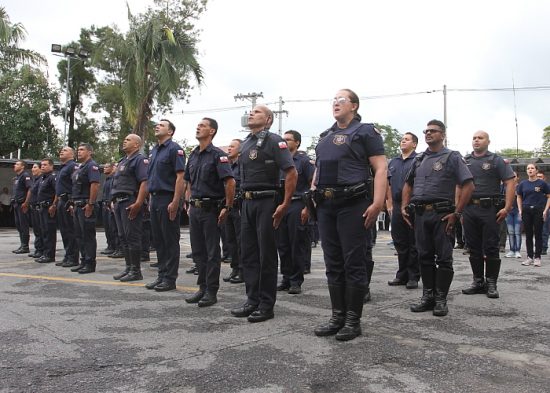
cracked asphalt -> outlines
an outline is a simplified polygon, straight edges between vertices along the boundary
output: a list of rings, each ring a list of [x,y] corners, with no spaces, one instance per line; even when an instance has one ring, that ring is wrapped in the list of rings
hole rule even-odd
[[[18,245],[16,230],[1,229],[0,236],[0,392],[369,392],[549,392],[550,382],[550,258],[544,256],[542,268],[520,266],[520,260],[504,258],[499,285],[500,299],[488,299],[483,295],[465,296],[459,291],[471,282],[469,262],[460,250],[455,251],[455,276],[449,298],[449,315],[440,319],[428,313],[413,314],[407,307],[419,299],[422,291],[388,286],[387,281],[393,278],[397,264],[387,231],[380,231],[374,252],[375,268],[371,288],[373,299],[365,307],[362,322],[363,336],[349,342],[337,342],[333,337],[317,338],[312,329],[330,316],[321,248],[313,248],[312,274],[307,275],[301,295],[278,294],[274,320],[256,324],[231,316],[229,310],[244,301],[244,286],[222,282],[217,304],[206,309],[184,303],[184,298],[195,290],[195,277],[184,273],[192,261],[182,258],[177,291],[158,293],[146,290],[143,285],[156,277],[156,271],[147,264],[143,267],[145,281],[128,284],[116,283],[111,277],[122,268],[123,261],[100,256],[95,274],[79,275],[52,264],[37,264],[30,258],[11,253]],[[190,251],[188,228],[182,228],[182,256]],[[98,250],[105,248],[104,234],[98,231]],[[229,264],[222,264],[222,275],[229,273]]]

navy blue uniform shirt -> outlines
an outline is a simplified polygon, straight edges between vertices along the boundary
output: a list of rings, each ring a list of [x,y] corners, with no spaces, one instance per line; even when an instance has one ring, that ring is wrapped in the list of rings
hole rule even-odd
[[[111,194],[113,179],[113,175],[111,174],[105,178],[105,181],[103,185],[103,190],[102,197],[103,201],[108,202],[111,200]]]
[[[29,203],[33,204],[37,202],[38,189],[40,184],[39,181],[40,180],[40,176],[37,177],[33,179],[33,183],[31,187],[31,197]]]
[[[116,172],[113,176],[113,180],[111,192],[112,195],[122,194],[133,195],[138,193],[140,184],[148,179],[147,171],[149,160],[140,153],[136,151],[133,155],[124,157],[119,161]]]
[[[301,151],[297,151],[293,156],[294,164],[298,174],[296,189],[293,196],[302,196],[305,192],[309,190],[311,186],[311,181],[313,177],[314,171],[314,165],[310,161],[310,159],[306,153]]]
[[[190,154],[185,172],[184,179],[191,184],[191,194],[192,198],[208,198],[223,199],[225,196],[225,189],[223,180],[227,178],[233,178],[233,172],[226,153],[211,144],[210,144],[201,152],[199,145]]]
[[[37,197],[37,202],[53,202],[55,194],[56,182],[56,175],[52,172],[43,175],[39,177],[39,185]]]
[[[405,181],[405,179],[411,168],[415,160],[416,154],[414,150],[407,158],[403,159],[402,155],[396,157],[391,160],[388,167],[388,178],[390,185],[393,202],[400,203],[402,199],[402,191]]]
[[[550,186],[544,180],[538,179],[534,181],[525,180],[520,182],[516,190],[517,195],[521,196],[523,206],[536,206],[540,208],[544,208],[546,204],[547,198],[546,194],[550,194]]]
[[[150,193],[159,192],[174,192],[177,175],[178,172],[184,171],[185,167],[185,154],[182,148],[175,142],[171,139],[169,139],[161,144],[157,144],[153,149],[149,157],[148,174],[148,189]]]
[[[246,191],[271,190],[276,189],[280,187],[280,170],[285,171],[295,166],[294,162],[286,144],[282,137],[271,132],[267,132],[262,145],[258,147],[259,137],[264,131],[255,134],[251,132],[241,145],[239,158],[241,181],[241,188]]]
[[[472,195],[473,198],[492,197],[504,194],[501,189],[501,181],[508,180],[514,178],[514,174],[509,164],[505,162],[503,158],[493,153],[487,151],[485,155],[479,157],[475,156],[472,151],[472,154],[468,154],[465,158],[466,163],[474,178],[475,189]]]
[[[238,161],[236,161],[231,163],[231,167],[235,181],[235,194],[236,196],[240,189],[240,181],[241,183],[240,174],[240,169]]]
[[[15,201],[19,203],[23,203],[25,201],[28,190],[32,187],[32,180],[28,172],[24,171],[18,175],[13,178],[13,185],[14,183],[13,193]]]
[[[63,194],[71,194],[72,190],[72,177],[76,164],[74,160],[69,160],[63,164],[57,174],[56,179],[56,195],[59,196]]]
[[[384,145],[380,134],[372,124],[366,124],[355,119],[344,129],[339,129],[336,123],[326,131],[321,134],[321,138],[316,147],[316,175],[315,184],[319,187],[329,187],[353,185],[369,181],[372,176],[369,161],[369,157],[384,155]]]
[[[72,198],[76,200],[88,199],[90,195],[90,187],[91,183],[100,183],[100,176],[98,164],[92,159],[90,159],[84,163],[75,165],[72,177]]]

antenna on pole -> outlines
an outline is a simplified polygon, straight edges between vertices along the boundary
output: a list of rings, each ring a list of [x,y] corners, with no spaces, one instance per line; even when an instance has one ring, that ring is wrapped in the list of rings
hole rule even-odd
[[[283,110],[282,107],[283,106],[285,102],[283,101],[281,95],[279,98],[279,110],[277,111],[273,111],[273,112],[277,117],[278,115],[279,123],[279,127],[278,131],[279,135],[282,135],[282,114],[286,114],[288,118],[288,112],[287,110]]]
[[[513,90],[514,108],[515,127],[516,129],[516,158],[520,157],[519,156],[519,132],[517,116],[516,97],[515,83],[513,75],[512,74],[512,79],[513,87],[512,92]]]

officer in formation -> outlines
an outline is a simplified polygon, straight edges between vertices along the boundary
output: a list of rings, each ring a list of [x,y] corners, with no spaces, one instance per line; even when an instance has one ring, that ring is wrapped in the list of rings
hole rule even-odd
[[[197,126],[196,135],[199,144],[190,154],[184,175],[185,187],[191,190],[189,217],[190,221],[190,238],[194,261],[198,268],[198,273],[197,283],[200,287],[196,293],[186,299],[186,303],[197,303],[199,307],[207,307],[216,303],[219,284],[221,258],[220,239],[220,227],[233,207],[235,188],[235,182],[228,157],[223,151],[213,145],[212,141],[218,131],[218,124],[213,118],[203,118]]]
[[[416,246],[418,251],[423,288],[423,293],[420,303],[411,306],[411,312],[424,312],[432,309],[435,316],[444,316],[448,314],[447,296],[453,277],[452,235],[455,222],[461,218],[464,208],[470,199],[474,188],[473,177],[460,153],[447,149],[444,145],[446,130],[444,123],[438,120],[431,120],[424,131],[427,150],[417,156],[403,186],[401,207],[404,220],[412,226],[410,209],[414,207],[414,226]],[[455,190],[458,186],[459,192],[455,206]]]
[[[414,162],[417,155],[415,150],[418,143],[418,137],[412,133],[408,132],[403,135],[400,144],[401,154],[390,161],[388,171],[388,177],[389,185],[387,199],[387,203],[388,211],[391,216],[391,233],[394,246],[398,255],[398,269],[395,278],[387,283],[391,286],[405,285],[407,289],[413,289],[418,288],[418,283],[420,275],[420,271],[418,259],[418,254],[415,246],[414,231],[405,221],[401,213],[402,191],[406,176],[409,172]]]
[[[490,298],[498,298],[497,281],[499,274],[501,263],[499,255],[499,228],[512,208],[514,197],[514,173],[509,165],[499,155],[488,151],[490,141],[488,133],[483,131],[474,132],[472,143],[473,152],[465,156],[465,160],[473,176],[475,189],[470,200],[464,210],[463,217],[463,224],[467,243],[470,250],[469,258],[473,276],[473,281],[470,287],[462,290],[462,294],[485,294]],[[500,191],[502,181],[506,188],[505,201]]]
[[[231,261],[230,263],[231,271],[229,275],[222,280],[229,282],[233,284],[244,283],[242,271],[241,254],[241,227],[240,204],[236,197],[232,208],[227,216],[225,224],[226,238],[231,254]],[[228,156],[235,181],[235,195],[240,195],[240,177],[238,157],[241,143],[241,139],[233,139],[228,147]]]
[[[72,212],[74,220],[75,237],[80,255],[80,264],[70,270],[81,274],[85,274],[95,272],[96,266],[96,251],[97,247],[96,234],[96,219],[95,204],[98,196],[100,177],[99,168],[96,162],[92,159],[93,149],[91,145],[87,143],[81,143],[78,147],[77,152],[77,156],[79,163],[75,168],[72,177]]]
[[[102,220],[107,244],[107,248],[100,252],[105,255],[111,255],[118,249],[118,233],[114,213],[111,206],[111,193],[115,170],[115,166],[110,162],[103,165],[103,172],[106,177],[103,185],[102,194]]]
[[[70,212],[69,206],[72,199],[72,178],[76,165],[74,158],[74,151],[71,147],[65,146],[59,151],[59,158],[61,162],[61,166],[56,177],[56,193],[54,201],[52,205],[49,209],[51,214],[55,214],[57,218],[57,224],[59,228],[64,248],[64,259],[56,264],[57,266],[68,267],[75,267],[79,266],[78,259],[78,246],[76,240],[74,226],[74,220]]]
[[[336,339],[343,341],[351,340],[362,334],[360,323],[366,291],[369,284],[368,267],[367,247],[371,244],[371,227],[375,222],[383,206],[387,187],[387,167],[382,137],[372,124],[363,124],[358,113],[359,105],[359,96],[349,88],[337,91],[332,103],[333,116],[336,121],[330,128],[321,134],[316,150],[316,171],[313,185],[319,225],[332,311],[332,316],[327,323],[316,328],[313,332],[318,336],[327,336],[336,335]]]
[[[34,252],[30,253],[28,256],[32,258],[39,258],[43,255],[43,250],[42,237],[40,231],[40,223],[39,206],[37,203],[38,188],[40,184],[39,181],[41,174],[40,164],[35,163],[32,167],[31,171],[33,178],[33,183],[31,189],[31,195],[29,212],[31,224],[33,229],[34,239]]]
[[[301,134],[293,129],[284,133],[283,137],[293,158],[298,177],[295,191],[291,199],[291,205],[284,216],[276,233],[277,245],[279,255],[282,280],[276,290],[281,291],[286,291],[290,294],[298,294],[302,292],[301,286],[304,280],[305,263],[310,258],[311,250],[311,243],[307,224],[309,215],[304,202],[304,194],[309,190],[314,172],[314,167],[306,153],[297,151],[301,143]]]
[[[117,169],[113,177],[110,199],[113,203],[117,230],[124,256],[126,265],[124,270],[112,278],[125,282],[142,280],[141,265],[141,253],[143,209],[147,193],[147,175],[148,159],[139,152],[142,142],[140,137],[135,134],[129,134],[123,141],[122,150],[127,155],[118,162]]]
[[[151,228],[153,235],[153,245],[157,253],[158,265],[158,275],[156,280],[145,285],[147,289],[154,290],[159,292],[175,290],[178,273],[180,254],[180,217],[181,211],[180,200],[183,195],[184,182],[185,154],[183,150],[172,138],[176,129],[173,123],[167,119],[163,119],[155,126],[155,134],[158,143],[153,149],[149,158],[148,173],[148,186],[150,197]]]
[[[49,209],[53,204],[55,197],[56,178],[54,174],[54,165],[53,160],[46,158],[41,161],[41,171],[42,175],[39,179],[39,184],[37,196],[37,204],[39,208],[40,234],[42,239],[43,251],[43,255],[34,260],[39,263],[50,263],[55,261],[57,232],[55,212],[50,213]]]
[[[19,248],[11,251],[16,254],[24,254],[29,253],[29,242],[30,238],[29,231],[29,209],[31,197],[32,178],[26,170],[26,161],[19,160],[14,163],[14,171],[16,175],[13,179],[13,196],[12,203],[14,211],[15,221],[16,228],[19,234],[20,244]]]
[[[292,197],[296,188],[297,174],[292,157],[285,142],[279,135],[269,132],[273,119],[273,112],[265,105],[256,105],[248,116],[248,126],[251,132],[243,142],[239,158],[243,203],[241,213],[241,255],[247,299],[243,305],[230,311],[234,317],[248,317],[248,322],[262,322],[274,317],[273,309],[276,299],[278,258],[274,229],[278,228],[284,215],[290,206]],[[280,171],[284,171],[285,175],[284,189],[281,188]]]

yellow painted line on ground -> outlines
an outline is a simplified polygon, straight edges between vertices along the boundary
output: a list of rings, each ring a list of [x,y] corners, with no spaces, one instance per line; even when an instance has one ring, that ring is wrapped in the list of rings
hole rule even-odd
[[[34,275],[11,273],[0,273],[0,277],[9,277],[20,278],[33,279],[53,281],[57,281],[74,283],[95,284],[103,285],[122,286],[127,286],[142,287],[146,284],[142,283],[111,281],[89,280],[72,278],[51,276]],[[176,288],[181,291],[193,292],[198,290],[196,287],[178,286]]]

